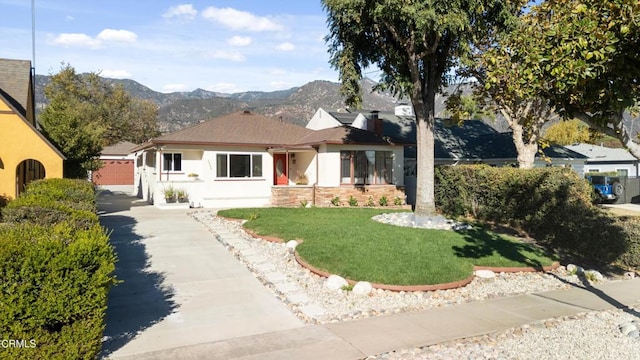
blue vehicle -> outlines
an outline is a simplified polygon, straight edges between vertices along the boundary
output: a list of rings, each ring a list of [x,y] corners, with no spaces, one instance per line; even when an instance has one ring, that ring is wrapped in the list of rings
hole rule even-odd
[[[595,190],[602,201],[614,201],[624,194],[624,187],[621,182],[619,177],[615,177],[595,175],[596,176],[587,176],[587,180],[592,184]]]

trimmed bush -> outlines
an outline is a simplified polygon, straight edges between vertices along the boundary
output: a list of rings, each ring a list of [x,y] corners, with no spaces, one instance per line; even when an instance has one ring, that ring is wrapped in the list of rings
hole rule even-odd
[[[614,219],[592,204],[593,188],[588,182],[569,169],[555,168],[539,168],[527,170],[512,168],[494,168],[486,166],[439,167],[436,172],[436,205],[446,214],[456,216],[471,216],[481,220],[505,224],[524,231],[532,236],[540,243],[572,256],[599,263],[609,263],[620,259],[630,246],[626,231],[615,218]]]
[[[3,295],[0,304],[0,331],[4,339],[14,339],[35,340],[36,347],[29,349],[3,349],[2,358],[93,359],[100,350],[108,292],[115,279],[111,274],[115,267],[115,257],[104,230],[97,224],[87,230],[72,230],[64,223],[55,226],[43,227],[30,224],[19,224],[0,228],[0,291]]]
[[[22,347],[0,348],[0,359],[95,359],[100,350],[108,292],[115,279],[113,275],[116,258],[105,231],[99,224],[95,209],[95,193],[91,184],[82,180],[52,179],[31,183],[19,198],[11,202],[3,211],[5,225],[0,228],[0,311],[0,333],[4,339],[22,341]]]
[[[618,220],[618,224],[624,229],[624,232],[628,240],[628,245],[625,253],[620,256],[619,262],[623,267],[640,269],[640,218],[636,217],[623,217]]]

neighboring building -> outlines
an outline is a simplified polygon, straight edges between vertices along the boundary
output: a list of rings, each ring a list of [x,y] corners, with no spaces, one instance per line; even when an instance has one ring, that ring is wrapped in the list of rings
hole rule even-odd
[[[0,192],[0,196],[14,198],[23,191],[26,185],[31,181],[46,178],[61,178],[63,174],[63,164],[64,156],[38,131],[35,119],[33,79],[30,61],[18,60],[0,59]]]
[[[484,122],[477,120],[468,120],[460,124],[451,123],[445,119],[436,119],[435,128],[435,165],[469,164],[482,163],[497,166],[517,166],[517,152],[510,132],[499,132]],[[394,113],[374,111],[364,111],[357,113],[341,113],[329,112],[319,109],[306,127],[317,129],[346,125],[369,131],[378,131],[384,136],[390,137],[407,144],[415,144],[416,138],[415,117],[412,113],[410,105],[404,105],[397,106]],[[569,167],[582,175],[584,171],[584,164],[587,158],[583,155],[561,146],[550,146],[543,149],[537,156],[534,164],[538,167],[553,166]],[[405,173],[410,176],[415,174],[416,150],[414,146],[408,145],[405,149]]]
[[[621,148],[609,148],[590,144],[580,143],[581,144],[568,145],[564,147],[583,155],[587,157],[585,168],[585,173],[602,172],[616,172],[618,176],[640,177],[639,161],[628,150]]]
[[[91,179],[95,185],[134,185],[134,165],[135,155],[130,151],[137,146],[130,142],[124,141],[113,145],[103,148],[100,157],[103,167],[96,171],[92,172]]]
[[[246,111],[225,115],[154,139],[134,149],[136,158],[135,177],[136,191],[142,198],[159,205],[165,204],[164,194],[167,189],[179,189],[188,192],[190,206],[216,208],[279,205],[299,206],[301,202],[327,206],[336,195],[344,202],[352,195],[364,204],[371,195],[377,202],[382,195],[392,201],[395,196],[404,197],[403,158],[404,144],[397,144],[375,133],[346,126],[339,126],[316,131]]]

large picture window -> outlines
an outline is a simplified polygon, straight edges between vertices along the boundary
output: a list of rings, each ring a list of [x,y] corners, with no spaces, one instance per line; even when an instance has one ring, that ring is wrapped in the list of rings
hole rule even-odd
[[[182,153],[163,153],[163,171],[178,172],[182,171]]]
[[[262,177],[262,155],[236,154],[217,154],[216,159],[216,177],[221,178],[232,177],[230,178],[249,177]]]
[[[354,184],[358,185],[371,184],[391,184],[393,177],[393,153],[390,151],[341,151],[341,183],[346,184]]]

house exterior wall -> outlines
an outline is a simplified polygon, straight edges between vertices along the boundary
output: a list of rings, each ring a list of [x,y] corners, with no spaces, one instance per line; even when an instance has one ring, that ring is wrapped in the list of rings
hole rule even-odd
[[[4,101],[0,100],[0,124],[2,124],[2,129],[0,132],[0,195],[15,198],[17,195],[16,170],[20,163],[25,160],[32,159],[36,160],[44,166],[45,172],[45,178],[61,178],[63,175],[63,159],[41,136],[36,129],[29,125],[20,115],[15,113]]]
[[[626,170],[629,177],[638,177],[638,164],[620,163],[598,163],[588,162],[584,167],[584,173],[599,171],[597,172],[617,172],[620,170]]]
[[[320,107],[308,123],[307,122],[306,128],[313,130],[319,130],[341,126],[341,123],[338,121],[326,111]]]
[[[271,189],[273,181],[273,159],[270,153],[263,148],[239,147],[208,147],[200,150],[195,147],[173,147],[165,146],[162,150],[141,152],[138,157],[143,154],[144,158],[136,162],[136,191],[139,197],[157,205],[167,204],[164,198],[164,191],[170,187],[176,190],[183,190],[188,193],[190,205],[196,207],[218,208],[239,207],[256,207],[269,205],[271,197]],[[216,154],[262,155],[262,176],[251,178],[220,178],[216,176],[217,161]],[[167,153],[182,153],[182,171],[162,171],[163,157]],[[189,177],[189,173],[198,174],[198,177]]]

